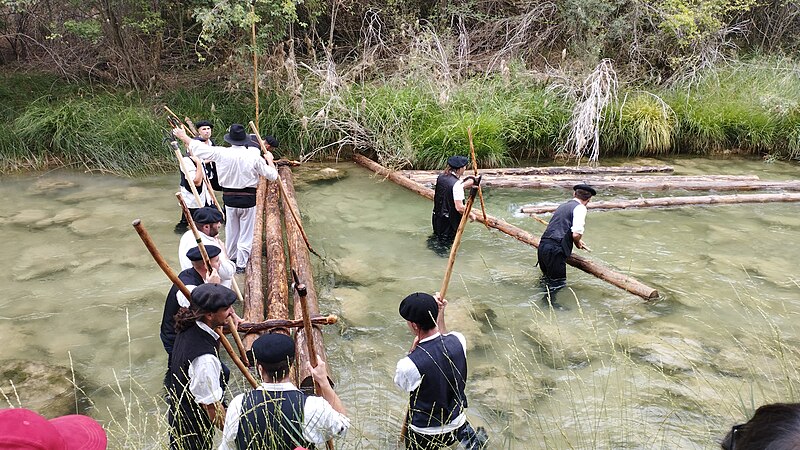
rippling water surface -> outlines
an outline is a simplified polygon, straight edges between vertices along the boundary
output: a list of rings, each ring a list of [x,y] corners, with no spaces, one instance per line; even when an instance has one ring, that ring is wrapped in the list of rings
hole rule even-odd
[[[760,403],[798,400],[800,286],[796,267],[800,246],[800,204],[771,204],[589,212],[585,240],[594,252],[582,255],[632,276],[662,293],[662,299],[649,303],[574,268],[567,269],[571,289],[558,294],[564,310],[554,311],[541,304],[534,248],[474,222],[466,230],[449,289],[448,326],[465,334],[468,339],[470,420],[489,429],[494,448],[714,448],[730,426],[746,419]],[[0,183],[0,223],[4,232],[7,268],[0,272],[2,359],[25,359],[74,368],[94,406],[89,411],[108,425],[113,448],[158,448],[166,443],[160,396],[166,357],[157,334],[169,282],[155,265],[130,224],[139,217],[168,261],[177,268],[175,181],[173,176],[130,179],[58,171],[45,174],[4,177]],[[331,166],[343,173],[339,181],[307,182],[322,165],[311,165],[295,171],[295,184],[308,237],[324,259],[314,258],[320,310],[340,315],[341,324],[324,329],[330,369],[355,425],[340,448],[393,448],[407,399],[391,383],[395,364],[411,344],[411,336],[397,312],[398,301],[411,292],[439,290],[447,261],[427,248],[431,202],[349,163]],[[522,203],[559,202],[572,193],[561,190],[486,190],[487,211],[537,235],[544,230],[538,222],[513,213]],[[700,160],[669,161],[679,174],[756,174],[765,180],[798,178],[796,164]],[[601,192],[597,200],[668,195],[617,190]]]

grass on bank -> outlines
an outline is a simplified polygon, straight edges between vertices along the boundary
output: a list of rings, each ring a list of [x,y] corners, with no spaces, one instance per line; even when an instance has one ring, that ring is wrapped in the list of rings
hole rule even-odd
[[[306,73],[300,102],[278,88],[262,89],[260,133],[274,135],[282,142],[277,155],[295,158],[324,158],[340,156],[341,151],[373,151],[385,165],[439,169],[450,154],[469,152],[466,129],[471,126],[480,167],[507,165],[522,159],[545,159],[566,143],[567,127],[577,96],[554,84],[537,81],[523,68],[516,65],[512,74],[481,76],[466,80],[444,93],[433,80],[400,80],[342,85],[332,92],[311,73]],[[205,86],[144,97],[94,86],[68,85],[46,75],[4,74],[0,88],[0,134],[0,172],[64,165],[130,175],[175,170],[171,152],[163,143],[160,129],[166,125],[163,104],[169,105],[178,115],[213,121],[215,141],[219,144],[229,123],[248,123],[255,115],[251,92],[225,92],[222,86]],[[616,102],[605,109],[600,141],[602,155],[655,156],[670,154],[707,154],[732,149],[745,154],[800,159],[800,69],[792,61],[764,59],[737,64],[709,71],[690,85],[667,88],[621,86]]]

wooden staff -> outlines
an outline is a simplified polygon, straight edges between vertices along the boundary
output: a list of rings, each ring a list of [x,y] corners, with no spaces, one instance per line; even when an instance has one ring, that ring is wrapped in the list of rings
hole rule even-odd
[[[132,221],[132,225],[138,233],[144,244],[158,265],[169,279],[175,284],[180,292],[191,302],[191,293],[182,281],[178,277],[163,258],[149,235],[142,224],[140,218]],[[245,376],[254,388],[258,385],[256,381],[245,365],[242,362],[225,337],[220,327],[218,334],[220,335],[220,340],[231,358],[240,370]]]
[[[172,118],[175,122],[174,126],[179,126],[184,129],[184,130],[187,134],[191,133],[191,131],[181,120],[167,105],[164,105],[164,107],[167,112]]]
[[[238,325],[238,332],[251,333],[279,328],[299,328],[304,326],[304,321],[301,319],[267,319],[262,322],[252,323],[243,322]],[[316,316],[310,318],[310,323],[318,325],[330,325],[338,323],[338,316],[332,314],[327,316]]]
[[[194,136],[199,136],[199,133],[192,120],[191,120],[188,116],[184,118],[184,121]]]
[[[258,69],[257,71],[258,63],[257,55],[256,36],[256,31],[255,20],[251,26],[251,36],[253,51],[253,70],[254,74],[253,78],[254,86],[255,112],[255,122],[259,124],[259,98],[258,75]],[[254,4],[251,4],[251,13],[254,18],[255,16]]]
[[[456,256],[465,227],[477,193],[478,192],[481,179],[478,177],[475,182],[470,191],[469,197],[465,206],[465,210],[460,221],[454,241],[452,245],[444,278],[439,292],[440,298],[444,299],[449,284]]]
[[[311,246],[303,227],[293,206],[288,202],[286,202],[292,217],[297,226],[306,245],[310,252],[322,259],[322,258]],[[260,135],[258,129],[252,120],[249,124],[255,135],[259,143],[259,144],[263,154],[267,151],[266,146]],[[287,198],[286,195],[285,189],[281,180],[280,177],[276,180],[278,184],[282,198]]]
[[[301,283],[295,270],[291,270],[294,281],[294,286],[300,300],[302,312],[303,328],[305,333],[307,349],[310,363],[312,367],[317,367],[317,355],[315,347],[312,329],[312,325],[310,317],[306,298],[307,292],[305,284]],[[319,385],[315,379],[314,384],[314,389],[315,393],[321,392]],[[333,441],[331,439],[326,442],[326,447],[329,449],[333,449]]]
[[[201,207],[203,206],[203,202],[201,202],[200,197],[193,180],[189,176],[188,170],[184,162],[180,149],[176,140],[173,137],[170,141],[170,146],[171,146],[178,161],[180,169],[182,172],[188,184],[197,204]],[[198,169],[202,171],[202,168]]]
[[[476,156],[473,141],[472,131],[471,127],[468,127],[467,130],[472,163],[473,163],[474,176],[477,178],[478,176],[478,169]],[[484,199],[482,194],[482,190],[479,185],[478,192],[482,212],[483,216],[483,222],[488,231],[490,228],[486,221],[486,215]]]
[[[187,218],[187,222],[192,232],[206,267],[207,273],[211,273],[213,269],[206,249],[199,232],[188,208],[182,198],[180,193],[176,193],[179,204]],[[235,332],[237,328],[231,317],[228,317],[228,324],[238,348],[242,359],[245,365],[249,366],[249,362],[247,357],[247,353],[239,335]],[[239,290],[234,276],[231,280],[238,300],[243,304],[244,300]],[[221,248],[222,252],[225,249]]]

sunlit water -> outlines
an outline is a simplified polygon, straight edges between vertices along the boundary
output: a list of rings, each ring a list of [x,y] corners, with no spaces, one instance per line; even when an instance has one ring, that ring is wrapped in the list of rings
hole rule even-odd
[[[478,223],[468,225],[449,288],[448,326],[465,334],[468,342],[470,421],[488,429],[494,448],[714,448],[732,424],[744,421],[760,403],[797,400],[799,356],[796,324],[800,310],[797,263],[800,252],[800,204],[772,204],[589,212],[585,240],[594,252],[584,255],[659,289],[663,298],[649,303],[579,270],[568,267],[570,290],[561,291],[558,300],[567,309],[554,311],[542,304],[534,248]],[[0,183],[0,221],[5,239],[6,268],[0,273],[2,359],[20,358],[75,367],[94,406],[89,412],[108,425],[112,448],[156,448],[166,444],[160,397],[166,357],[157,334],[168,283],[130,224],[139,217],[169,262],[177,268],[177,236],[171,231],[178,217],[174,176],[128,179],[59,171],[35,176],[5,176]],[[345,174],[339,181],[304,183],[304,172],[321,168],[313,165],[294,172],[305,227],[312,245],[325,259],[313,258],[321,312],[339,314],[341,323],[324,329],[331,375],[355,425],[340,448],[394,448],[407,398],[391,383],[396,362],[409,348],[412,337],[396,310],[401,299],[410,292],[439,290],[447,261],[427,248],[431,202],[350,163],[332,165]],[[539,236],[544,227],[513,212],[523,203],[560,202],[572,193],[562,190],[486,190],[487,211]],[[676,174],[756,174],[765,179],[797,179],[797,165],[739,161],[675,160]],[[597,200],[667,194],[606,190]],[[698,195],[679,191],[671,195]]]

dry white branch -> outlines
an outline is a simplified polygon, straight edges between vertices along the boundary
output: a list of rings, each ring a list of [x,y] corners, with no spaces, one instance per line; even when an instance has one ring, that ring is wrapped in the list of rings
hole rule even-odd
[[[582,94],[574,109],[570,123],[570,129],[565,147],[566,147],[567,156],[575,158],[578,163],[588,153],[589,163],[597,163],[599,159],[600,129],[603,118],[603,109],[614,100],[617,90],[617,76],[609,59],[604,59],[599,63],[591,74],[584,80]]]

